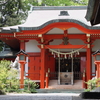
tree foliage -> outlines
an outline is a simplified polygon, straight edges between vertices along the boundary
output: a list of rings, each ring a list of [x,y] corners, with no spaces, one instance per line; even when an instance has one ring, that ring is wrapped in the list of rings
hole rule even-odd
[[[42,0],[41,4],[43,5],[50,6],[73,6],[82,5],[86,5],[88,0]]]
[[[30,1],[26,0],[27,2],[28,3],[34,6],[70,6],[74,5],[72,6],[83,5],[87,5],[88,1],[89,0],[28,0]]]
[[[26,19],[27,15],[28,7],[24,1],[22,0],[7,0],[9,1],[4,4],[0,5],[0,12],[1,10],[0,15],[0,27],[5,26],[12,26],[17,24],[21,24],[22,21]]]
[[[89,0],[5,0],[8,2],[4,2],[6,3],[0,5],[0,27],[11,26],[20,24],[24,22],[27,17],[28,12],[30,8],[30,6],[72,6],[83,5],[87,5],[88,1]],[[1,1],[3,0],[0,0]]]

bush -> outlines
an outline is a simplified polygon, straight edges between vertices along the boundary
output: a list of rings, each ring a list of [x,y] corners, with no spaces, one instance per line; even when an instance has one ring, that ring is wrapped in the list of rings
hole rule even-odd
[[[0,90],[0,95],[4,95],[6,93],[2,90]]]
[[[17,79],[18,75],[18,70],[14,69],[10,67],[11,62],[6,60],[1,60],[0,63],[0,89],[1,91],[10,92],[23,92],[34,93],[37,91],[35,89],[39,87],[38,83],[37,85],[36,82],[30,81],[32,80],[25,79],[24,84],[25,84],[24,89],[25,90],[21,90],[19,84],[19,79]]]
[[[13,85],[11,88],[11,85],[17,83],[15,84],[19,84],[19,80],[17,79],[18,73],[19,72],[15,69],[12,69],[10,66],[11,62],[7,60],[4,60],[4,59],[0,61],[0,90],[5,91],[5,92],[8,91],[14,91],[11,89],[17,89],[20,87]]]
[[[25,81],[24,92],[32,93],[36,93],[36,90],[35,89],[39,87],[38,83],[37,85],[36,82],[34,82],[31,80],[26,79]]]
[[[91,79],[93,80],[88,80],[90,81],[86,82],[87,86],[87,89],[84,91],[88,92],[95,89],[98,85],[99,88],[100,86],[99,82],[100,83],[99,81],[100,79]],[[98,83],[98,84],[97,85],[97,83]]]

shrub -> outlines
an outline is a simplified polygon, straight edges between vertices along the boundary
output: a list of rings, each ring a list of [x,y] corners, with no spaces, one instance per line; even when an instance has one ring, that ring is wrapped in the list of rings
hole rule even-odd
[[[24,84],[25,84],[24,89],[25,90],[21,90],[19,84],[19,79],[17,79],[18,75],[18,71],[17,70],[10,67],[10,63],[12,62],[5,60],[1,60],[0,63],[0,89],[1,91],[10,92],[23,92],[34,93],[37,91],[35,89],[39,87],[38,83],[37,85],[36,82],[30,81],[32,80],[25,79]]]
[[[0,95],[4,95],[6,93],[2,90],[0,90]]]
[[[11,62],[3,59],[3,60],[0,61],[0,90],[2,90],[7,91],[12,87],[10,86],[11,84],[9,83],[16,84],[14,83],[19,84],[19,82],[17,78],[16,78],[18,75],[18,71],[16,69],[12,69],[10,66],[10,64]],[[13,86],[12,89],[15,89],[19,87]],[[8,89],[8,90],[7,90],[7,89]]]
[[[87,85],[87,89],[84,91],[88,92],[95,89],[97,86],[100,87],[100,81],[99,83],[100,79],[100,78],[98,79],[92,79],[87,82],[85,82]]]
[[[34,82],[31,80],[26,79],[25,82],[24,92],[35,93],[36,93],[36,90],[35,89],[39,87],[38,83],[37,85],[36,82]]]

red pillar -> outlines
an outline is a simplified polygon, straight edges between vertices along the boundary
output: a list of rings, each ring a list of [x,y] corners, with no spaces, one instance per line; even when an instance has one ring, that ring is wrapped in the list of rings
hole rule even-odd
[[[26,41],[22,40],[20,42],[20,51],[21,49],[25,51],[25,42]]]
[[[44,88],[45,86],[45,49],[43,48],[41,48],[41,67],[40,76],[40,80],[41,84],[40,82],[40,88]]]
[[[86,79],[87,81],[91,79],[92,78],[91,74],[92,76],[92,66],[91,62],[92,62],[91,49],[91,45],[89,44],[87,44],[87,52],[86,50],[87,54],[87,61],[86,72],[86,76],[87,78]]]
[[[19,61],[21,70],[20,77],[20,88],[24,88],[24,64],[27,62],[20,62]]]

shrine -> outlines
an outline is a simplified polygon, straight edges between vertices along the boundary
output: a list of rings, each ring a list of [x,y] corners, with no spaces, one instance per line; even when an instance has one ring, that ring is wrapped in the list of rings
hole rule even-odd
[[[68,6],[64,7],[33,7],[33,10],[29,15],[25,23],[20,25],[13,26],[7,27],[1,27],[0,30],[0,39],[8,45],[15,50],[19,51],[22,50],[29,55],[26,58],[26,62],[24,72],[27,78],[40,83],[40,88],[48,88],[50,80],[57,80],[57,84],[60,85],[74,85],[76,79],[77,80],[82,80],[83,84],[86,84],[83,82],[91,79],[95,76],[96,72],[94,61],[92,54],[94,52],[98,49],[100,49],[100,27],[99,25],[93,26],[88,22],[86,21],[85,17],[87,9],[87,7],[85,6]],[[87,88],[84,85],[83,86],[83,88]]]

